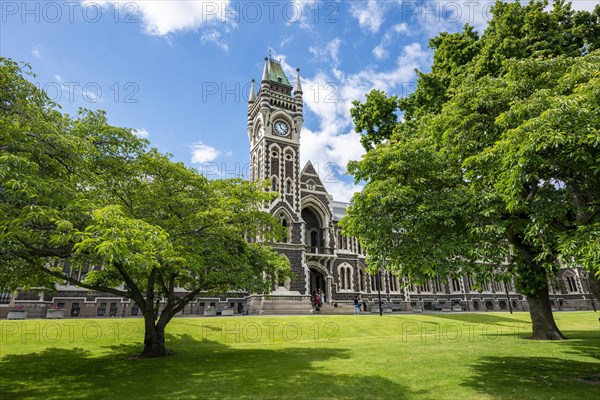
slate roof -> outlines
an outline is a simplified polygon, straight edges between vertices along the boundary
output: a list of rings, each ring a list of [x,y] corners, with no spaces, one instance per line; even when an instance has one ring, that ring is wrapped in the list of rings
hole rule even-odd
[[[336,221],[340,221],[346,214],[346,210],[349,205],[349,203],[338,201],[333,201],[333,220]]]
[[[286,86],[293,87],[290,83],[281,66],[280,62],[273,59],[269,59],[269,79],[273,82],[281,84]]]

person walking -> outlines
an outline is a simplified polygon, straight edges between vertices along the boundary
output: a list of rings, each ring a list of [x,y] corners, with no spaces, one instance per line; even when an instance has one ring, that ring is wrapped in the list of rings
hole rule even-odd
[[[354,315],[359,315],[360,313],[360,302],[358,296],[355,296],[354,301]]]

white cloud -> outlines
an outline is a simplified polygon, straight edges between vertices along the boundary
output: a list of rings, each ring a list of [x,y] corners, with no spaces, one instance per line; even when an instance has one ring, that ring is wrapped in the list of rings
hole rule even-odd
[[[350,11],[353,17],[357,19],[360,27],[368,30],[372,33],[377,33],[384,21],[384,15],[387,9],[387,2],[378,0],[368,0],[366,1],[359,1],[353,2]]]
[[[286,4],[285,18],[289,26],[295,23],[299,23],[299,26],[303,29],[309,30],[312,28],[310,22],[324,22],[318,17],[314,17],[324,10],[319,10],[320,4],[320,0],[291,0],[288,7]]]
[[[347,74],[334,67],[328,72],[319,72],[314,77],[302,77],[305,110],[313,114],[318,122],[318,127],[303,127],[301,138],[301,164],[311,160],[328,190],[336,200],[348,201],[354,192],[361,190],[361,186],[355,185],[346,179],[339,179],[346,171],[348,160],[359,160],[364,153],[360,140],[360,135],[355,132],[350,114],[353,100],[364,100],[364,95],[373,89],[385,90],[388,94],[404,95],[405,88],[414,86],[416,68],[421,69],[430,62],[431,54],[417,42],[404,47],[393,68],[382,72],[371,66],[352,74]],[[288,76],[293,76],[294,72],[293,68],[285,62],[285,56],[282,56],[282,64]]]
[[[331,41],[324,47],[309,47],[309,52],[320,62],[327,62],[332,61],[336,67],[339,63],[339,52],[340,46],[342,42],[339,38],[336,38]]]
[[[42,52],[39,46],[37,44],[32,50],[31,52],[33,56],[34,56],[41,59],[42,57]]]
[[[210,162],[215,160],[221,153],[215,148],[211,146],[205,144],[201,142],[197,142],[192,145],[192,153],[191,162],[194,164],[200,164]]]
[[[201,43],[213,43],[222,49],[223,51],[228,52],[229,48],[228,44],[223,40],[221,32],[214,29],[211,29],[201,35]]]
[[[378,46],[373,49],[372,52],[376,59],[380,60],[388,57],[390,53],[386,50],[388,46],[393,43],[394,38],[401,33],[408,33],[409,31],[408,25],[405,23],[401,23],[395,25],[389,30],[384,34]]]
[[[444,31],[453,32],[459,31],[467,23],[475,27],[479,32],[483,32],[492,16],[491,9],[496,0],[481,0],[477,1],[467,0],[457,0],[446,2],[439,1],[418,3],[412,2],[403,2],[399,0],[401,2],[402,12],[405,17],[409,17],[415,19],[428,36],[433,37]]]
[[[389,53],[388,52],[382,44],[377,45],[372,51],[372,53],[376,58],[380,60],[388,57]]]
[[[131,19],[141,19],[145,30],[148,34],[162,36],[181,31],[195,30],[203,26],[224,22],[229,23],[235,18],[235,13],[230,7],[230,0],[182,0],[160,1],[138,1],[116,0],[84,0],[83,4],[96,4],[107,7],[118,5],[128,12]]]
[[[140,138],[144,138],[145,139],[149,137],[149,133],[146,129],[142,128],[138,129],[134,129],[132,132],[134,135]]]
[[[281,40],[279,44],[280,47],[282,48],[286,46],[286,45],[290,43],[294,40],[294,36],[292,35],[288,36],[284,36]]]

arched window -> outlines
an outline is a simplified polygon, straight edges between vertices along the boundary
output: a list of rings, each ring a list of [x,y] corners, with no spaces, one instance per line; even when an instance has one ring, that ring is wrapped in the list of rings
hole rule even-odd
[[[362,291],[366,291],[366,284],[364,271],[361,269],[359,269],[359,290]]]
[[[286,188],[285,192],[288,194],[291,194],[292,192],[292,185],[290,180],[288,179],[286,182]]]
[[[346,276],[347,282],[346,289],[350,289],[352,288],[351,279],[351,270],[348,266],[346,269]]]
[[[431,281],[427,281],[421,285],[420,286],[420,291],[423,292],[431,292]]]
[[[340,273],[340,287],[341,289],[345,289],[345,268],[341,268]]]
[[[482,287],[483,291],[487,292],[491,292],[491,290],[490,285],[488,280],[484,280],[482,284]]]
[[[257,153],[258,157],[257,158],[257,166],[258,164],[257,170],[257,174],[254,179],[261,181],[266,178],[265,174],[263,172],[263,156],[262,151],[260,148]]]
[[[273,191],[277,191],[278,186],[277,177],[273,176],[272,179],[271,186],[271,190]]]
[[[460,283],[459,279],[454,278],[453,280],[452,278],[452,291],[455,292],[461,292]]]
[[[466,281],[467,279],[466,290],[468,291],[472,291],[473,289],[473,278],[471,276],[467,276]]]
[[[439,293],[443,291],[442,288],[441,282],[440,282],[439,278],[435,278],[433,281],[434,288],[435,292]]]
[[[284,227],[285,231],[285,235],[283,241],[283,243],[287,243],[288,235],[289,234],[287,220],[288,219],[284,218],[282,220],[282,226]]]
[[[579,291],[576,278],[572,272],[568,272],[564,274],[565,287],[566,286],[568,293],[578,293]]]

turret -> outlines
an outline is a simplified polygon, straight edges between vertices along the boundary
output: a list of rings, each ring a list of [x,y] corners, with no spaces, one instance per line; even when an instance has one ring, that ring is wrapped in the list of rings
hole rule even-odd
[[[252,79],[251,84],[251,89],[248,101],[250,104],[251,105],[256,100],[255,81],[256,80]]]
[[[295,84],[294,89],[294,96],[297,98],[302,98],[302,94],[303,94],[301,86],[300,73],[300,68],[297,68],[296,71],[297,71],[297,75]]]
[[[270,86],[269,71],[269,61],[268,57],[265,57],[264,60],[265,61],[261,82],[261,88],[269,88]]]

